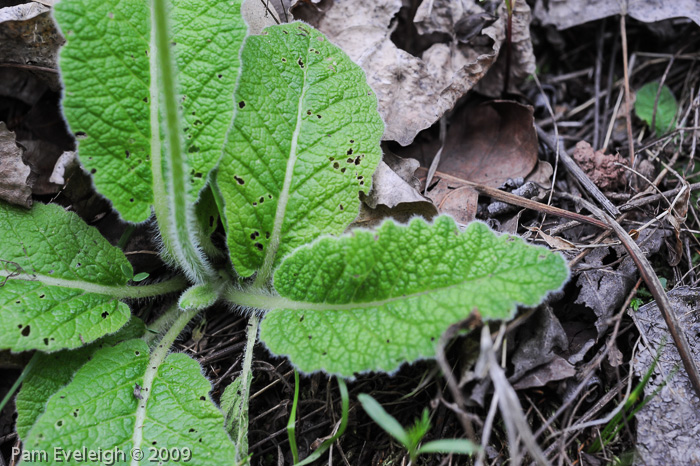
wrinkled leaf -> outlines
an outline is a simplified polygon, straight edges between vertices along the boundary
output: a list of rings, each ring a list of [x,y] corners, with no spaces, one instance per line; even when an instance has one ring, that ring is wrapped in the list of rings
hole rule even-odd
[[[71,381],[75,372],[99,349],[107,346],[111,346],[121,341],[142,336],[147,328],[139,318],[134,318],[118,332],[100,339],[94,343],[75,350],[65,350],[50,354],[41,354],[22,384],[15,400],[17,411],[16,430],[20,438],[24,439],[36,420],[44,411],[48,399],[59,389]]]
[[[31,188],[28,184],[31,169],[22,161],[22,149],[17,145],[14,133],[8,130],[5,122],[0,122],[0,200],[23,206],[28,208],[32,206],[31,193]]]
[[[342,47],[344,51],[366,71],[369,85],[377,94],[380,112],[387,125],[384,140],[394,140],[404,146],[409,145],[420,131],[431,126],[483,77],[495,61],[501,46],[500,40],[494,38],[504,36],[505,21],[502,17],[487,31],[489,35],[479,35],[466,44],[452,42],[434,44],[419,57],[399,48],[392,40],[391,28],[402,6],[402,0],[376,0],[368,3],[345,0],[334,2],[321,10],[309,5],[300,5],[294,12],[295,17],[309,22]]]
[[[110,1],[99,3],[78,0],[60,2],[55,8],[55,15],[67,40],[59,58],[67,97],[63,104],[66,117],[79,141],[80,161],[93,175],[97,189],[110,200],[125,219],[134,222],[144,221],[150,216],[153,199],[152,169],[161,169],[151,166],[151,107],[159,105],[150,86],[150,41],[151,29],[149,3],[136,0]],[[179,91],[181,95],[185,148],[191,169],[189,179],[195,199],[206,182],[208,173],[217,163],[234,110],[231,99],[238,77],[238,54],[246,29],[240,14],[240,0],[201,2],[190,0],[172,1],[172,42],[178,70]]]
[[[38,204],[28,211],[0,203],[0,283],[4,283],[0,290],[0,347],[20,351],[35,349],[50,351],[81,346],[122,327],[130,318],[130,309],[115,296],[115,291],[126,285],[133,275],[132,267],[120,249],[110,245],[95,228],[88,226],[74,213],[64,211],[60,206]]]
[[[341,233],[358,214],[360,192],[369,192],[371,176],[381,157],[379,142],[384,126],[376,110],[376,98],[365,82],[364,72],[314,28],[300,22],[267,28],[265,36],[249,36],[242,51],[242,73],[235,99],[238,109],[217,177],[218,186],[224,199],[229,251],[237,273],[248,277],[265,264],[267,274],[280,258],[323,233]]]
[[[659,82],[652,82],[644,85],[636,92],[635,112],[638,117],[643,120],[651,127],[653,122],[654,126],[653,130],[659,136],[665,134],[673,125],[678,106],[676,99],[670,89],[666,85],[662,86],[657,104],[656,98],[659,88]],[[654,117],[655,104],[656,103],[656,113]]]
[[[461,234],[450,217],[439,217],[432,226],[417,218],[406,227],[387,221],[375,232],[360,230],[339,238],[324,237],[311,245],[298,249],[284,261],[274,275],[275,288],[282,297],[274,305],[261,324],[261,338],[273,353],[287,355],[298,368],[306,372],[321,370],[350,377],[355,372],[371,370],[391,371],[404,362],[433,356],[439,337],[450,325],[466,318],[476,309],[484,319],[506,319],[511,317],[517,304],[536,305],[548,291],[559,288],[567,278],[567,268],[561,257],[542,248],[527,245],[519,237],[497,236],[482,223],[473,223]]]
[[[644,396],[649,396],[660,390],[636,415],[636,442],[640,454],[650,464],[696,464],[700,462],[700,446],[697,441],[700,436],[700,403],[687,374],[682,368],[681,358],[675,345],[670,343],[671,338],[662,314],[655,303],[652,302],[643,306],[636,312],[629,312],[639,329],[645,343],[632,361],[634,375],[641,379],[653,365],[659,347],[667,343],[664,347],[649,383],[644,387]],[[696,287],[679,286],[667,293],[674,312],[688,336],[692,355],[697,362],[700,357],[700,341],[695,337],[700,321],[700,289]],[[662,388],[660,388],[678,365],[681,367]]]
[[[535,8],[535,16],[541,20],[544,25],[553,25],[560,29],[566,29],[581,24],[616,15],[623,14],[629,15],[633,18],[643,22],[655,22],[678,17],[688,17],[700,26],[700,2],[693,0],[660,1],[656,0],[637,0],[624,3],[606,0],[559,0],[555,1],[537,0]]]
[[[201,368],[194,360],[182,353],[172,353],[159,365],[149,394],[144,393],[144,379],[151,363],[147,344],[142,340],[128,340],[116,346],[103,348],[96,352],[91,360],[79,369],[70,383],[50,398],[44,413],[37,421],[24,442],[26,450],[44,450],[52,452],[54,447],[59,445],[66,451],[85,447],[90,450],[113,449],[124,452],[126,461],[118,460],[116,464],[149,464],[149,447],[183,450],[189,449],[191,456],[190,460],[170,460],[169,464],[186,464],[209,465],[234,464],[235,447],[223,429],[223,416],[208,395],[211,385],[201,373]],[[144,454],[144,461],[131,462],[131,448],[140,448]]]

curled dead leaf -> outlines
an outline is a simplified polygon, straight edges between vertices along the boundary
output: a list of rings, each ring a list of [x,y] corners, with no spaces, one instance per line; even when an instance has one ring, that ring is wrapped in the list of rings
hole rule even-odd
[[[9,131],[4,122],[0,122],[0,199],[4,200],[10,203],[22,206],[27,208],[31,207],[32,203],[31,195],[32,191],[28,183],[31,172],[30,167],[25,164],[22,159],[23,151],[21,147],[16,144],[15,133]]]

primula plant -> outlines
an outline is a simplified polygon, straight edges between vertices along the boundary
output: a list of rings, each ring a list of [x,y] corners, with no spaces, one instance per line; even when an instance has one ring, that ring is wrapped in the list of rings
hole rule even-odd
[[[498,236],[478,222],[461,232],[450,217],[438,217],[431,225],[418,218],[403,226],[387,219],[376,231],[346,229],[358,214],[361,193],[369,193],[374,170],[380,160],[383,124],[362,70],[319,32],[301,22],[270,27],[261,35],[247,37],[239,0],[61,0],[54,13],[67,42],[60,55],[65,117],[78,141],[81,165],[92,174],[95,186],[127,222],[154,222],[162,256],[172,268],[175,277],[146,285],[138,284],[126,255],[78,217],[59,206],[38,204],[30,210],[0,204],[0,350],[35,351],[17,399],[17,431],[23,443],[22,461],[79,464],[91,453],[95,463],[233,465],[247,460],[246,425],[252,349],[258,337],[273,354],[286,356],[301,373],[321,371],[343,378],[365,371],[392,372],[404,363],[432,357],[442,332],[477,309],[483,319],[511,319],[517,304],[537,305],[548,291],[561,287],[569,272],[560,256],[511,236]],[[247,312],[251,317],[242,374],[222,396],[223,413],[210,396],[211,385],[197,362],[186,354],[171,352],[172,343],[195,316],[217,302],[221,312]],[[173,306],[149,326],[130,314],[136,308],[161,295],[172,296]],[[227,251],[218,250],[210,238],[220,219],[227,237]]]

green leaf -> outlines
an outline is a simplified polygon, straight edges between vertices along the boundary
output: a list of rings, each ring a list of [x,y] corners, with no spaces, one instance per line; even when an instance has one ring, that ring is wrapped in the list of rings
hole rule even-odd
[[[213,305],[218,300],[218,294],[211,284],[203,284],[201,285],[194,285],[183,293],[180,298],[179,303],[179,308],[186,311],[195,310],[203,310]]]
[[[142,336],[146,330],[144,323],[138,318],[134,318],[118,332],[102,338],[91,344],[75,350],[65,350],[49,354],[37,354],[38,360],[28,374],[15,400],[17,411],[16,430],[19,436],[23,439],[36,420],[44,411],[48,399],[60,388],[70,382],[74,374],[98,349],[108,346],[112,346],[121,341]]]
[[[653,131],[658,135],[665,134],[673,125],[678,106],[675,96],[667,86],[663,84],[656,109],[656,113]],[[637,91],[635,105],[635,112],[638,117],[644,121],[651,127],[653,118],[657,94],[659,90],[659,82],[651,82],[644,85]]]
[[[368,415],[383,429],[398,441],[405,447],[408,448],[410,444],[409,436],[407,432],[395,418],[386,412],[380,404],[371,396],[363,393],[358,395],[358,399],[361,403],[363,408]]]
[[[281,298],[269,297],[264,305],[271,309],[261,324],[261,338],[273,353],[287,355],[298,368],[306,372],[321,370],[350,377],[354,372],[371,370],[392,371],[402,363],[433,356],[440,336],[449,326],[464,319],[477,309],[483,319],[510,319],[517,304],[536,306],[548,291],[560,288],[569,275],[563,257],[544,248],[527,245],[521,238],[505,235],[497,236],[483,223],[472,223],[460,234],[452,218],[443,216],[430,225],[417,218],[405,227],[386,220],[376,232],[358,230],[339,238],[325,237],[292,253],[275,272],[274,285]]]
[[[111,200],[124,219],[134,222],[146,220],[151,214],[151,205],[154,201],[151,156],[158,138],[151,139],[151,115],[159,115],[158,100],[152,95],[151,78],[157,74],[151,68],[151,19],[149,3],[138,0],[108,0],[102,3],[83,0],[64,0],[55,6],[55,15],[67,42],[60,54],[60,65],[65,88],[64,111],[72,130],[78,138],[81,163],[92,173],[97,189]],[[172,43],[177,65],[183,118],[182,129],[190,171],[188,175],[193,203],[206,183],[208,173],[218,161],[234,111],[232,98],[239,72],[239,52],[246,29],[240,13],[240,0],[214,0],[205,2],[196,0],[173,0],[171,6]]]
[[[155,363],[149,353],[147,344],[141,340],[128,340],[116,346],[103,348],[96,352],[91,360],[79,369],[72,381],[49,399],[45,412],[37,421],[24,442],[25,449],[52,452],[56,445],[65,451],[84,448],[95,451],[115,449],[125,454],[123,458],[116,457],[116,464],[151,464],[149,448],[175,450],[183,454],[190,452],[190,459],[163,461],[168,464],[195,464],[199,466],[233,464],[236,448],[225,433],[222,415],[208,395],[211,385],[201,373],[201,368],[194,360],[182,353],[172,353],[161,363]],[[131,448],[140,448],[144,455],[143,461],[131,462]],[[152,386],[148,383],[149,372],[152,377]],[[75,461],[68,464],[79,464]]]
[[[130,310],[126,304],[119,302],[120,291],[133,276],[132,267],[120,249],[110,245],[95,228],[88,226],[74,213],[64,211],[60,206],[37,204],[29,211],[0,203],[0,283],[5,283],[0,289],[0,348],[9,348],[15,351],[38,349],[46,352],[78,347],[119,329],[130,319]]]
[[[429,442],[422,445],[418,450],[418,454],[431,453],[473,454],[479,451],[481,447],[466,439],[443,439]]]
[[[338,235],[357,216],[360,204],[358,193],[369,191],[372,175],[381,157],[379,144],[384,126],[377,111],[376,97],[366,83],[364,72],[338,48],[327,41],[321,33],[299,22],[267,28],[263,36],[250,36],[243,45],[241,76],[235,99],[238,109],[219,169],[217,181],[225,206],[223,218],[227,229],[229,251],[237,272],[246,278],[262,268],[260,281],[266,281],[278,261],[294,249],[325,233]]]
[[[132,278],[132,281],[137,282],[143,281],[144,280],[150,276],[150,274],[146,272],[142,272],[137,274]]]
[[[248,454],[249,403],[242,403],[249,399],[243,395],[244,391],[249,393],[252,380],[252,375],[249,373],[247,377],[239,376],[230,384],[225,389],[221,397],[221,410],[225,413],[229,413],[232,415],[226,419],[226,427],[238,448],[237,462],[245,460]],[[242,387],[245,379],[247,382],[247,388]]]

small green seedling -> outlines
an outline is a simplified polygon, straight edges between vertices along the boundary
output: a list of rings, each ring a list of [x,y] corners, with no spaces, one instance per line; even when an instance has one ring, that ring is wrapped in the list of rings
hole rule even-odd
[[[479,447],[469,440],[463,439],[442,439],[421,444],[422,440],[431,427],[427,408],[422,412],[422,417],[416,420],[413,426],[405,430],[396,419],[385,411],[377,401],[368,394],[359,394],[358,398],[367,414],[384,430],[406,448],[409,454],[411,464],[415,464],[419,455],[431,453],[458,454],[472,455],[478,451]]]
[[[78,141],[81,165],[92,174],[95,186],[128,223],[154,222],[163,259],[171,266],[174,278],[143,284],[124,254],[76,215],[56,205],[37,204],[29,211],[0,203],[0,349],[37,352],[37,359],[17,397],[17,431],[25,447],[20,459],[26,463],[42,452],[87,450],[113,453],[115,464],[187,463],[201,466],[247,462],[248,394],[251,380],[252,350],[258,336],[273,354],[285,356],[303,373],[322,371],[345,378],[366,371],[390,372],[417,359],[433,357],[442,332],[477,309],[484,319],[511,319],[517,305],[537,305],[549,291],[560,288],[569,275],[562,257],[512,236],[498,236],[478,222],[461,232],[450,217],[438,217],[432,224],[416,218],[406,226],[387,220],[378,229],[345,231],[358,214],[361,194],[368,194],[381,153],[380,142],[384,127],[362,69],[314,28],[299,22],[270,27],[260,36],[247,36],[238,0],[63,0],[55,6],[55,16],[67,41],[60,54],[64,113]],[[241,377],[223,393],[223,413],[210,397],[211,386],[198,362],[183,353],[171,353],[172,344],[191,320],[216,302],[251,315]],[[172,308],[147,326],[131,314],[149,305],[147,298],[173,294]],[[226,235],[227,251],[218,250],[211,238],[220,220]],[[79,461],[62,457],[53,462]]]
[[[635,114],[648,125],[656,135],[661,136],[670,130],[675,120],[678,105],[675,97],[670,89],[665,85],[660,87],[658,82],[651,82],[644,85],[637,91],[635,105]]]

